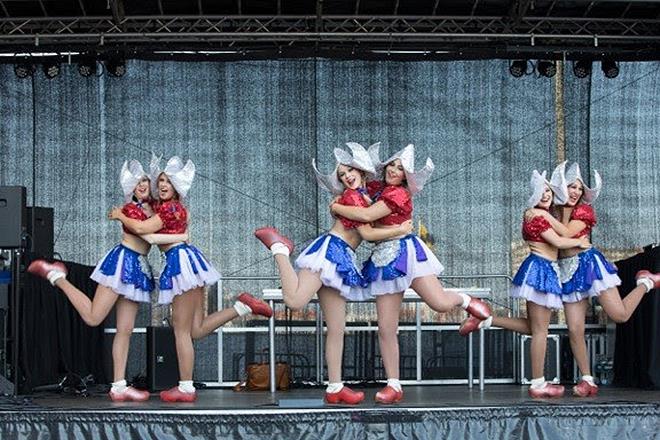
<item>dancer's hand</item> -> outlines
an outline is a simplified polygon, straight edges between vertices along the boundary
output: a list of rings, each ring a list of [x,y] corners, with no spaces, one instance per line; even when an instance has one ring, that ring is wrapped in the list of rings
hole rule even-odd
[[[121,215],[122,215],[122,209],[118,207],[113,207],[109,213],[108,214],[108,219],[113,220],[119,220]]]
[[[411,220],[407,220],[399,225],[400,230],[402,234],[408,235],[409,234],[413,231],[413,221]]]
[[[580,242],[579,247],[583,249],[590,249],[591,247],[591,245],[589,241],[587,236],[584,236],[580,238]]]
[[[336,196],[330,201],[329,205],[329,209],[331,214],[333,218],[337,218],[336,213],[335,213],[333,208],[336,203],[340,200],[340,196]]]

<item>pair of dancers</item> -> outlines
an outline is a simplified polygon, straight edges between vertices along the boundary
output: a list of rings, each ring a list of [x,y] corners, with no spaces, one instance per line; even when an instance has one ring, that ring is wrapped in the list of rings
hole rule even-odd
[[[319,237],[303,250],[295,261],[296,271],[288,258],[293,251],[293,243],[273,227],[259,228],[254,234],[273,254],[280,276],[284,301],[291,309],[299,309],[305,306],[317,292],[327,325],[326,352],[329,380],[325,395],[326,403],[357,404],[364,400],[364,392],[350,390],[341,380],[346,301],[359,301],[376,297],[379,345],[388,384],[374,395],[376,402],[384,404],[396,403],[403,399],[403,391],[399,379],[399,348],[397,332],[403,293],[409,287],[415,290],[424,302],[436,312],[445,312],[460,306],[480,321],[490,317],[490,308],[482,301],[464,294],[445,291],[437,278],[444,268],[432,252],[412,231],[413,196],[421,190],[435,168],[430,158],[422,169],[414,171],[414,146],[409,145],[383,162],[379,158],[379,144],[372,145],[368,150],[356,143],[347,143],[351,153],[335,148],[336,167],[328,176],[320,173],[313,162],[318,183],[336,197],[330,211],[337,218],[329,232]],[[362,270],[358,269],[354,251],[363,239],[377,242]]]
[[[149,303],[155,287],[155,281],[146,257],[152,244],[158,245],[166,259],[159,280],[159,304],[172,304],[172,314],[180,378],[178,385],[160,393],[161,400],[168,402],[191,402],[197,399],[192,379],[194,360],[193,339],[202,338],[232,319],[252,313],[268,317],[272,316],[272,311],[266,303],[245,292],[240,294],[232,307],[204,316],[203,308],[205,287],[216,283],[221,276],[197,248],[187,243],[188,213],[183,201],[191,187],[195,172],[195,165],[190,160],[184,165],[179,157],[174,156],[167,163],[164,169],[160,169],[160,159],[153,157],[148,175],[138,161],[125,162],[120,173],[120,181],[126,202],[122,208],[113,208],[108,217],[121,222],[123,227],[122,241],[100,260],[90,277],[99,284],[92,299],[66,279],[67,269],[62,262],[50,263],[44,260],[35,260],[28,268],[28,272],[44,278],[61,290],[88,325],[97,327],[116,304],[117,332],[113,341],[112,351],[114,380],[108,396],[114,401],[146,401],[150,393],[130,387],[124,379],[130,339],[139,303]]]
[[[617,288],[621,283],[617,270],[589,241],[589,235],[597,220],[592,205],[600,194],[602,180],[598,172],[594,173],[594,187],[589,189],[581,175],[579,166],[575,162],[566,172],[566,161],[555,168],[550,181],[546,180],[546,172],[533,171],[530,183],[532,194],[528,201],[522,224],[522,234],[530,249],[530,254],[523,262],[513,280],[512,297],[526,300],[527,318],[493,317],[482,321],[471,317],[464,321],[459,331],[465,335],[479,328],[487,328],[492,325],[532,335],[531,350],[532,381],[528,392],[531,397],[558,397],[564,394],[564,387],[546,382],[544,372],[547,336],[552,311],[564,308],[572,352],[582,377],[573,388],[573,394],[580,397],[595,396],[599,390],[591,373],[585,339],[585,318],[590,298],[597,298],[603,309],[614,322],[622,323],[628,320],[646,293],[655,288],[660,288],[660,275],[643,269],[636,274],[637,286],[622,300]]]

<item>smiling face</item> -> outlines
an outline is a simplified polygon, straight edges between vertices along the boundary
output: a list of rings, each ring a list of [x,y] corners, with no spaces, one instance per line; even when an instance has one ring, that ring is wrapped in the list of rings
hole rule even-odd
[[[142,177],[136,186],[133,193],[135,198],[139,201],[144,201],[149,200],[150,196],[150,180],[146,177]]]
[[[165,201],[173,199],[178,199],[179,197],[178,193],[177,193],[169,179],[165,173],[161,173],[158,178],[158,192],[160,201]]]
[[[362,186],[363,182],[363,178],[362,173],[359,169],[351,167],[346,165],[340,164],[337,170],[337,176],[341,183],[348,189],[356,189]]]
[[[584,188],[582,182],[579,180],[577,180],[569,185],[568,186],[568,199],[566,204],[569,206],[574,206],[578,204],[584,192]]]
[[[548,210],[550,207],[552,203],[553,199],[553,193],[549,186],[548,185],[544,185],[544,191],[540,200],[536,207],[541,209]]]
[[[387,164],[384,171],[385,183],[392,186],[399,186],[403,184],[405,180],[405,175],[403,166],[400,159],[395,159],[395,160]]]

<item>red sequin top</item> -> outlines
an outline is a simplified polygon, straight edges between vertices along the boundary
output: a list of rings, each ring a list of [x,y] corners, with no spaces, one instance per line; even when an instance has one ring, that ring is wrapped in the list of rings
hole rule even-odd
[[[365,199],[360,192],[354,189],[346,189],[340,198],[337,203],[347,206],[368,207],[369,203]],[[346,229],[351,229],[359,227],[364,225],[366,223],[352,220],[348,219],[344,217],[338,216],[338,218]]]
[[[547,241],[540,235],[545,231],[552,228],[551,224],[544,217],[540,216],[535,216],[529,220],[523,218],[522,229],[522,233],[523,239],[527,241],[547,243]]]
[[[187,210],[180,201],[174,200],[170,200],[156,205],[154,206],[155,210],[155,215],[159,215],[159,216],[164,226],[157,232],[164,234],[182,234],[186,232],[187,226]]]
[[[412,218],[413,207],[411,194],[404,186],[389,186],[379,181],[374,181],[368,183],[367,187],[369,194],[375,202],[379,201],[383,201],[393,213],[377,220],[377,223],[384,225],[398,225]]]
[[[584,222],[586,226],[583,230],[574,235],[573,238],[579,238],[588,235],[596,224],[596,218],[595,213],[593,209],[590,205],[584,204],[580,204],[575,207],[571,213],[570,220],[578,220]]]
[[[133,202],[128,202],[130,203],[125,204],[122,209],[122,213],[129,218],[141,221],[147,220],[149,218],[142,208],[140,208],[137,204]],[[126,226],[123,226],[123,231],[130,234],[135,234],[129,230]]]

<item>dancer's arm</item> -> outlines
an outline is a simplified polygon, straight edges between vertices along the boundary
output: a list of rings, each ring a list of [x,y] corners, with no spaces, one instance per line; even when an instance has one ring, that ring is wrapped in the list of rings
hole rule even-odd
[[[368,224],[357,227],[358,232],[363,239],[369,241],[379,241],[386,240],[401,236],[410,234],[413,229],[413,225],[412,220],[407,220],[399,225],[395,228],[375,228]]]
[[[128,229],[134,234],[139,235],[154,233],[163,228],[163,223],[159,215],[155,215],[148,219],[143,221],[129,218],[123,213],[121,208],[114,207],[107,217],[112,220],[118,220]]]
[[[573,237],[581,231],[586,227],[586,223],[580,220],[572,220],[565,224],[561,222],[548,212],[543,210],[534,210],[539,211],[539,215],[542,215],[551,225],[555,232],[562,237],[566,237],[569,238]]]
[[[375,221],[392,213],[393,211],[388,207],[386,203],[382,201],[379,201],[368,207],[347,206],[335,203],[331,206],[331,212],[351,220],[368,223]]]
[[[548,243],[557,248],[562,249],[568,249],[572,248],[579,247],[583,249],[589,249],[591,246],[589,242],[587,237],[582,237],[578,239],[561,237],[552,229],[548,229],[540,234],[543,239]]]

